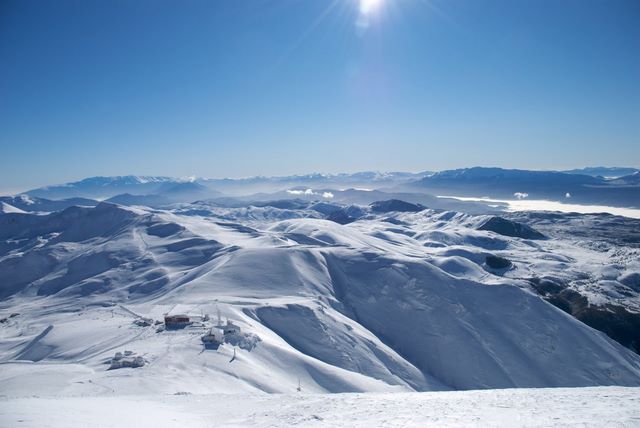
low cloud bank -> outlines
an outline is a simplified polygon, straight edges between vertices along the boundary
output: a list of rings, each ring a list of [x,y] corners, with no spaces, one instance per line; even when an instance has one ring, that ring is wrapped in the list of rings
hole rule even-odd
[[[334,194],[330,192],[323,192],[321,195],[311,189],[302,190],[300,189],[290,189],[286,192],[293,195],[303,195],[308,196],[315,195],[322,196],[322,198],[329,199],[333,198]]]

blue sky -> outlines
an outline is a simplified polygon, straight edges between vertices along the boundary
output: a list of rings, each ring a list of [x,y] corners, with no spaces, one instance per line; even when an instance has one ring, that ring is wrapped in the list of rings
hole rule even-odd
[[[7,191],[78,179],[86,176],[131,174],[214,177],[370,170],[435,170],[476,165],[550,169],[595,165],[640,166],[640,2],[607,0],[468,1],[464,0],[383,0],[365,13],[359,0],[216,0],[56,1],[4,0],[0,5],[0,189]]]

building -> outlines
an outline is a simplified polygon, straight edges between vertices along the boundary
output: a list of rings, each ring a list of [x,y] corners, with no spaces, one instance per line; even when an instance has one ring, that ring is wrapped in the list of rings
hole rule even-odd
[[[183,328],[187,326],[192,324],[193,322],[189,315],[185,314],[177,314],[173,315],[165,315],[164,318],[165,325],[167,329],[176,329]]]
[[[204,343],[205,347],[216,347],[224,342],[224,333],[220,328],[212,327],[208,333],[201,337],[202,342]]]
[[[184,328],[191,325],[191,324],[203,322],[205,316],[196,306],[178,304],[173,306],[171,310],[164,315],[165,328],[170,329],[177,329]]]
[[[222,326],[221,327],[225,336],[230,335],[240,334],[241,332],[241,328],[230,321],[228,319],[226,325]]]

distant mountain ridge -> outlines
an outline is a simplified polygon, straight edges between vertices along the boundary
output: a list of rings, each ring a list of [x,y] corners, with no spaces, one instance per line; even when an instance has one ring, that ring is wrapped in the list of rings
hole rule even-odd
[[[47,186],[35,189],[25,192],[28,196],[33,196],[52,199],[64,199],[74,197],[81,197],[99,199],[109,198],[118,194],[125,193],[147,194],[154,193],[160,189],[164,183],[181,182],[174,178],[162,176],[142,176],[129,175],[125,176],[115,176],[111,177],[99,176],[86,178],[79,181],[58,185]]]
[[[447,170],[441,171],[423,179],[422,181],[443,182],[450,180],[485,181],[499,182],[502,181],[527,181],[533,179],[546,180],[553,179],[562,182],[588,184],[601,184],[602,180],[598,178],[587,175],[577,174],[571,174],[555,171],[545,171],[510,169],[506,169],[494,167],[473,167],[451,170]]]
[[[265,177],[259,176],[235,179],[227,178],[217,179],[203,178],[183,179],[164,176],[138,176],[134,175],[107,177],[100,176],[87,178],[79,181],[58,185],[47,186],[27,191],[27,195],[51,199],[64,199],[72,197],[83,197],[97,199],[105,199],[126,194],[137,196],[144,196],[171,193],[177,196],[168,200],[184,200],[187,193],[196,199],[217,196],[221,193],[233,195],[282,190],[289,187],[302,186],[323,186],[356,187],[360,185],[390,186],[417,180],[432,173],[430,172],[415,173],[401,172],[383,172],[370,171],[356,173],[324,174],[316,173],[312,174],[275,177]]]
[[[73,198],[58,200],[52,200],[25,195],[20,195],[12,197],[0,197],[0,202],[1,202],[25,212],[49,212],[62,210],[72,206],[87,206],[91,207],[95,206],[99,203],[94,200],[86,198]]]
[[[640,185],[640,171],[632,174],[620,177],[610,180],[610,183],[618,185],[629,185],[636,186]]]
[[[587,167],[583,168],[561,171],[562,172],[572,174],[577,174],[588,175],[597,177],[598,176],[606,178],[617,178],[633,174],[640,171],[640,169],[636,168],[628,167]]]
[[[517,196],[540,200],[568,201],[575,203],[633,207],[640,207],[640,187],[629,183],[581,174],[572,174],[555,171],[537,171],[496,168],[474,167],[439,172],[415,182],[411,185],[433,194],[470,197],[488,197],[498,199],[513,199]]]
[[[262,194],[283,193],[282,199],[290,199],[304,191],[315,198],[319,195],[330,196],[351,189],[358,191],[381,191],[389,193],[406,193],[464,197],[488,197],[498,199],[513,199],[517,196],[582,204],[605,205],[623,207],[640,207],[640,173],[632,168],[615,168],[595,167],[569,171],[539,171],[483,167],[474,167],[442,171],[434,173],[425,171],[420,173],[367,171],[350,174],[314,174],[271,177],[260,177],[211,179],[203,178],[180,179],[163,176],[139,176],[93,177],[71,183],[43,187],[25,192],[29,196],[55,200],[79,197],[100,200],[116,198],[112,201],[129,205],[148,204],[160,205],[169,203],[186,202],[224,197],[243,197]],[[630,174],[611,179],[596,174],[602,173],[615,174],[630,171]],[[401,199],[408,200],[405,195]]]

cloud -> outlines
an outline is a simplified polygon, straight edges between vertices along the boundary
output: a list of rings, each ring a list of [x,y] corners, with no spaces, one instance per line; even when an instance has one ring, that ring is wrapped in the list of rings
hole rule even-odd
[[[315,195],[318,193],[315,193],[312,189],[308,189],[304,190],[296,189],[294,190],[291,189],[287,190],[287,193],[294,195]]]
[[[530,195],[527,193],[521,192],[517,192],[513,194],[517,199],[521,200],[526,198]]]
[[[320,196],[320,194],[309,188],[305,190],[299,189],[288,189],[286,192],[292,195],[300,195],[311,196],[316,195]],[[321,194],[322,198],[328,199],[332,199],[334,196],[334,194],[330,192],[324,192]]]

